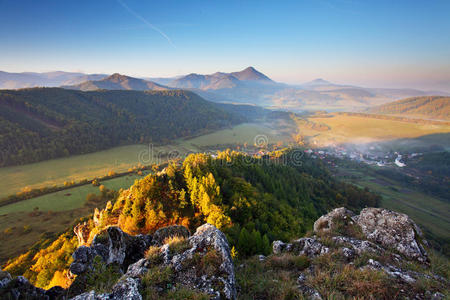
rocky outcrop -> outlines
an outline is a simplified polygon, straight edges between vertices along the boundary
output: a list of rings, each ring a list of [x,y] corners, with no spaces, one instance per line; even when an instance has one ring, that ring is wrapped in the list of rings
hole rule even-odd
[[[194,290],[198,290],[218,299],[236,299],[236,286],[234,268],[230,253],[230,248],[224,234],[211,224],[205,224],[196,229],[195,234],[188,238],[186,242],[187,245],[185,249],[178,253],[171,249],[171,245],[165,244],[159,247],[157,254],[161,259],[162,264],[171,268],[174,273],[173,285],[180,284]],[[146,273],[152,264],[148,259],[141,259],[134,264],[129,266],[127,273],[124,275],[135,278],[139,277]],[[206,266],[209,270],[204,270]]]
[[[124,271],[123,277],[111,288],[112,292],[107,294],[99,294],[89,290],[72,298],[77,300],[88,299],[142,299],[139,289],[142,287],[141,280],[151,269],[169,267],[173,272],[171,286],[181,285],[208,294],[217,299],[236,299],[236,284],[233,264],[230,253],[230,248],[224,234],[211,224],[204,224],[197,229],[194,235],[190,236],[189,231],[181,226],[171,226],[159,229],[153,236],[131,236],[125,233],[117,227],[109,227],[107,231],[107,238],[94,238],[91,247],[81,246],[73,254],[74,261],[70,267],[71,273],[81,276],[75,280],[80,282],[86,272],[94,272],[93,257],[101,256],[105,264],[115,264],[120,266]],[[184,246],[179,249],[170,244],[162,244],[169,237],[177,236]],[[149,245],[156,249],[152,257],[144,257]]]
[[[341,226],[353,226],[353,231],[359,231],[367,241],[362,241],[355,244],[356,240],[350,241],[347,236],[347,241],[334,237],[335,241],[343,243],[352,244],[352,249],[360,252],[358,248],[364,248],[368,247],[378,251],[380,246],[385,249],[394,250],[408,258],[424,263],[428,260],[426,251],[423,246],[427,244],[420,229],[413,220],[404,214],[380,208],[364,208],[358,216],[352,212],[342,207],[334,210],[318,219],[314,224],[314,231],[319,234],[333,232],[337,223]]]
[[[361,211],[359,216],[355,217],[356,222],[361,228],[363,233],[367,239],[382,245],[383,247],[394,249],[408,258],[417,260],[421,262],[427,262],[427,253],[421,244],[425,243],[423,235],[420,229],[415,223],[414,221],[404,214],[380,208],[366,208]]]
[[[332,230],[332,229],[336,227],[336,223],[340,221],[352,221],[352,216],[353,218],[355,214],[351,211],[343,207],[339,208],[337,208],[333,210],[327,214],[322,216],[317,220],[315,222],[313,228],[315,233],[324,232],[328,232]]]
[[[329,248],[325,246],[321,243],[315,238],[301,238],[290,243],[284,243],[280,241],[275,241],[273,244],[273,253],[276,254],[287,253],[291,253],[297,255],[304,255],[309,257],[313,257],[324,254],[329,252]]]
[[[145,252],[151,244],[152,238],[150,235],[141,235],[131,236],[124,232],[118,227],[109,227],[106,232],[106,238],[100,239],[98,235],[94,238],[91,247],[83,246],[78,247],[72,256],[74,260],[69,269],[71,273],[78,275],[82,274],[91,268],[92,263],[94,256],[100,256],[106,264],[118,264],[124,272],[126,271],[129,265],[143,258]]]
[[[47,300],[58,299],[62,299],[64,295],[64,291],[61,287],[57,287],[47,290],[41,289],[34,286],[23,276],[19,276],[13,279],[9,273],[0,270],[0,299],[40,299]]]

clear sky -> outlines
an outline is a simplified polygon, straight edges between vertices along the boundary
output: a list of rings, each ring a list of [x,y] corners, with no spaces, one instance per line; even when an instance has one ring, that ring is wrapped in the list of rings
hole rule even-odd
[[[108,1],[0,0],[0,70],[12,72],[61,70],[94,73],[119,73],[135,76],[161,77],[192,73],[208,73],[239,70],[251,65],[275,80],[291,83],[299,83],[319,77],[339,83],[349,83],[370,86],[388,86],[450,89],[450,0],[430,1],[401,0],[378,1],[335,0],[257,1],[170,1],[112,0]]]

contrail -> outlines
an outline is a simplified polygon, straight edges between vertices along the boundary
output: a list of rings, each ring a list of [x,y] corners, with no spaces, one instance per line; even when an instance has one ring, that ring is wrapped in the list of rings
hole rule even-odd
[[[172,42],[170,38],[161,30],[157,27],[146,20],[145,18],[138,14],[122,1],[121,0],[117,0],[118,3],[126,9],[126,10],[152,29],[156,31],[161,35],[175,48],[177,47],[172,43]]]

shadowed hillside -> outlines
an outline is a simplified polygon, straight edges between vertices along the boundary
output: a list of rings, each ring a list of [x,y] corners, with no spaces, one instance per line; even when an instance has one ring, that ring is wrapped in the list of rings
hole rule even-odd
[[[0,91],[0,166],[23,164],[47,159],[97,151],[119,145],[135,143],[165,143],[175,138],[194,135],[238,123],[243,121],[244,117],[228,112],[190,92],[184,91],[154,91],[150,92],[132,91],[105,91],[85,92],[55,88],[37,88],[16,91],[8,90]]]

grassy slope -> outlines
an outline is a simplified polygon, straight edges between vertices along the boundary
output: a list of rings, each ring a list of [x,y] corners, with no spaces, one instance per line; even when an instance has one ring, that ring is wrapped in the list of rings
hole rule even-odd
[[[405,116],[433,119],[450,120],[450,97],[436,96],[431,96],[429,97],[414,97],[396,101],[379,106],[369,109],[369,112],[379,114],[385,114]]]
[[[326,118],[311,118],[310,120],[316,123],[321,123],[330,127],[330,130],[324,131],[319,131],[300,126],[299,129],[302,135],[310,137],[310,141],[315,141],[320,145],[325,145],[341,143],[362,143],[385,140],[392,140],[404,138],[412,138],[439,133],[450,133],[450,126],[446,125],[422,124],[392,120],[388,120],[344,115],[332,115],[332,117]]]

